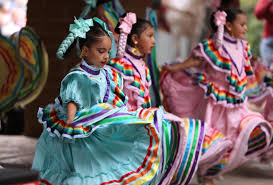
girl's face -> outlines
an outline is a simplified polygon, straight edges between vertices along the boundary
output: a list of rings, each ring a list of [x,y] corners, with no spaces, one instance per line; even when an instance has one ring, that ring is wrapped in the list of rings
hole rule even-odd
[[[140,35],[140,36],[136,38],[137,44],[134,46],[143,54],[147,54],[151,53],[152,50],[155,45],[156,41],[155,40],[155,35],[154,28],[150,26],[148,26]]]
[[[246,39],[247,27],[247,16],[244,14],[239,14],[235,17],[237,18],[231,23],[227,22],[227,26],[226,24],[228,30],[232,33],[235,38],[238,38],[244,40]]]
[[[87,64],[97,66],[95,67],[103,68],[107,63],[108,62],[111,48],[111,40],[109,36],[103,36],[96,42],[89,47],[85,46],[84,45],[82,49],[83,49],[85,53],[85,57],[84,59],[86,60]]]

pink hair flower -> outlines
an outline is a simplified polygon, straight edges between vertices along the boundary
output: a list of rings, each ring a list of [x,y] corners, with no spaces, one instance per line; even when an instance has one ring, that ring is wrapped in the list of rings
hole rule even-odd
[[[226,21],[226,16],[227,16],[226,12],[222,11],[217,11],[214,16],[214,20],[216,25],[218,26],[223,25],[225,25]]]
[[[133,23],[134,24],[135,24],[137,19],[136,18],[136,14],[134,13],[129,12],[129,14],[128,12],[124,18],[120,18],[120,24],[119,29],[120,27],[120,32],[123,33],[129,34],[131,31]]]

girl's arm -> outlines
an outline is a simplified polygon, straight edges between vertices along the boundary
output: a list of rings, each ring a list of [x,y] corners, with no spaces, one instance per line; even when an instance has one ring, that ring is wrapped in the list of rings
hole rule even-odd
[[[66,123],[71,124],[73,121],[75,117],[77,110],[77,105],[73,102],[69,102],[67,105],[67,119]]]
[[[191,57],[184,61],[184,62],[173,65],[167,65],[163,66],[163,70],[172,71],[170,72],[175,72],[183,70],[188,68],[195,67],[199,66],[201,64],[201,60],[198,58],[192,57],[191,55]]]

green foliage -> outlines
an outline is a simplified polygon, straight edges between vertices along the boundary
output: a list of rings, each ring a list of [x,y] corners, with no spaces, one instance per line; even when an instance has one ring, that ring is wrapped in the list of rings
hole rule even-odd
[[[241,9],[247,14],[248,20],[248,34],[247,39],[250,44],[251,44],[252,48],[252,53],[257,56],[260,56],[259,48],[261,39],[261,35],[263,30],[263,21],[259,20],[257,20],[254,14],[254,10],[257,2],[257,0],[240,0]]]

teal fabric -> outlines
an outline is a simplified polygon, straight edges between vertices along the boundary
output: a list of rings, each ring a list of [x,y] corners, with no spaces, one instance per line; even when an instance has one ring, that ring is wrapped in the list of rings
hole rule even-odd
[[[93,20],[91,19],[87,19],[85,20],[81,18],[77,19],[75,17],[74,24],[70,24],[70,26],[69,31],[74,34],[75,37],[86,38],[86,34],[94,24],[93,25]]]
[[[60,97],[56,99],[55,104],[49,105],[44,109],[40,108],[37,115],[39,122],[43,124],[44,129],[38,141],[35,154],[32,168],[40,172],[41,182],[45,184],[58,185],[82,185],[105,184],[113,184],[117,185],[128,184],[158,185],[164,180],[166,185],[175,175],[176,170],[184,169],[185,166],[191,165],[192,160],[182,162],[182,157],[185,152],[184,145],[193,146],[192,141],[197,143],[197,139],[188,138],[183,129],[177,126],[184,123],[178,121],[179,118],[173,117],[175,122],[169,122],[163,118],[164,110],[160,108],[148,109],[140,108],[135,111],[128,111],[126,105],[127,100],[120,88],[122,85],[122,79],[120,75],[109,68],[100,69],[88,65],[83,60],[81,65],[75,66],[64,79],[61,84]],[[66,104],[70,101],[76,102],[79,108],[75,118],[70,125],[65,123],[66,117]],[[200,148],[187,149],[187,152],[199,153]],[[203,135],[198,140],[201,146]],[[190,126],[188,131],[191,132],[194,127]],[[199,158],[194,158],[195,164]],[[200,133],[197,129],[194,133]],[[191,169],[195,170],[196,165]]]
[[[60,93],[60,97],[63,102],[64,106],[62,107],[66,108],[67,107],[67,103],[72,102],[76,103],[78,107],[78,110],[82,110],[85,107],[90,107],[98,102],[99,95],[98,97],[96,97],[92,96],[92,93],[96,93],[99,94],[99,86],[97,83],[93,83],[89,80],[87,76],[82,74],[77,73],[74,73],[67,75],[63,81],[62,82]],[[93,92],[89,91],[91,89]]]
[[[137,169],[141,164],[142,160],[146,155],[145,151],[148,143],[149,143],[149,135],[147,135],[147,130],[141,125],[129,125],[127,126],[113,125],[99,128],[95,131],[87,138],[81,139],[77,139],[70,143],[59,139],[55,137],[51,137],[48,132],[44,131],[41,136],[37,144],[35,156],[33,163],[33,168],[40,171],[41,178],[45,179],[55,185],[85,185],[98,184],[109,181],[129,172]],[[47,156],[43,157],[46,152]]]
[[[123,175],[137,170],[142,165],[146,155],[154,152],[154,139],[151,140],[151,129],[146,128],[148,124],[103,124],[95,128],[88,137],[72,139],[61,137],[56,137],[49,129],[43,121],[41,111],[38,115],[39,122],[44,123],[44,130],[38,141],[32,168],[39,171],[41,179],[45,180],[53,185],[82,185],[99,184],[113,180],[119,180]],[[91,107],[102,101],[106,93],[107,86],[106,73],[112,80],[114,74],[110,68],[105,68],[99,69],[93,66],[88,65],[82,60],[83,65],[94,71],[99,71],[99,75],[93,75],[73,68],[61,83],[60,96],[61,101],[47,107],[56,111],[60,119],[66,120],[66,104],[71,101],[77,103],[80,111]],[[108,102],[112,103],[116,95],[114,91],[117,84],[111,80]],[[159,160],[159,148],[156,153],[158,157],[155,159]],[[149,184],[151,179],[143,183]],[[120,110],[126,110],[125,106]],[[121,113],[129,113],[127,110]],[[147,175],[154,172],[151,170]],[[126,98],[124,104],[128,101]],[[137,179],[134,182],[141,180]],[[122,82],[117,83],[122,84]]]
[[[87,108],[100,102],[103,98],[105,94],[107,86],[106,80],[104,76],[105,76],[105,71],[101,69],[99,69],[100,73],[99,75],[92,75],[92,78],[90,77],[91,75],[87,73],[77,72],[72,72],[67,75],[63,80],[61,84],[60,95],[60,97],[64,105],[63,107],[66,108],[67,103],[71,102],[71,101],[77,104],[79,109],[77,110],[79,111],[83,109],[83,108]],[[88,66],[89,68],[94,69],[94,67]],[[93,95],[95,94],[96,96]]]

